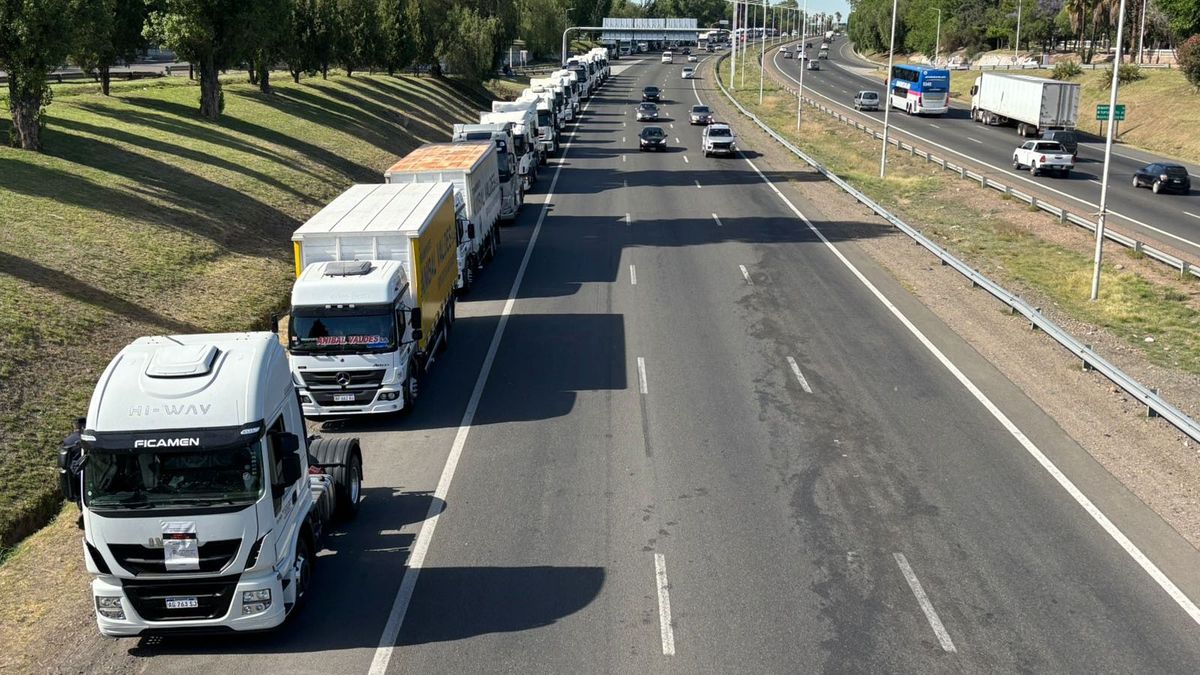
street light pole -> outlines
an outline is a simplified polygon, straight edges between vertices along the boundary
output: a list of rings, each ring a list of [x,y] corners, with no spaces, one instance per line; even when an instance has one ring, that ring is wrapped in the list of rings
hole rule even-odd
[[[1018,0],[1018,11],[1016,33],[1016,40],[1014,44],[1014,66],[1018,57],[1018,53],[1020,40],[1020,36],[1022,12],[1022,1]]]
[[[1107,208],[1107,198],[1110,163],[1116,114],[1119,82],[1119,71],[1122,60],[1121,51],[1123,44],[1123,33],[1125,25],[1125,16],[1126,0],[1120,0],[1119,19],[1116,43],[1116,50],[1110,90],[1109,111],[1109,122],[1107,130],[1098,219],[1096,230],[1096,237],[1094,259],[1094,268],[1091,289],[1090,300],[1097,301],[1099,293],[1102,257]]]
[[[738,24],[739,4],[738,0],[734,0],[733,5],[733,14],[731,38],[730,71],[730,86],[731,90],[737,90],[734,82],[736,71],[737,52],[738,42]]]
[[[806,68],[807,52],[805,48],[805,41],[807,37],[809,18],[807,10],[807,0],[804,0],[804,7],[802,17],[800,32],[800,40],[796,47],[797,57],[797,61],[800,62],[801,66],[797,107],[797,131],[800,131],[803,98],[804,82],[804,77]],[[804,56],[804,59],[799,59],[800,54]]]
[[[880,177],[884,178],[885,174],[889,126],[889,119],[891,106],[891,85],[890,81],[894,62],[895,33],[897,17],[897,8],[898,0],[893,0],[891,31],[888,66],[885,75],[885,90],[884,94],[885,108],[883,139],[880,164]]]
[[[760,42],[760,77],[759,100],[759,105],[762,105],[763,95],[763,89],[765,65],[765,45],[767,32],[766,28],[767,8],[768,10],[767,0],[763,0],[762,11],[762,21],[761,19],[762,30]]]
[[[1140,30],[1138,46],[1138,63],[1142,65],[1143,61],[1144,38],[1145,32],[1145,25],[1147,6],[1149,0],[1143,0],[1140,24]]]
[[[940,27],[942,15],[942,11],[941,8],[933,8],[938,12],[937,29],[935,40],[935,52],[933,61],[933,65],[937,66],[938,59],[940,52]]]

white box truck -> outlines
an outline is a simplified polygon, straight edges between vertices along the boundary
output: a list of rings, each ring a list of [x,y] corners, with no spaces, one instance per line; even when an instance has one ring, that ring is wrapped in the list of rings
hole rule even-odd
[[[1020,74],[983,72],[975,81],[971,89],[971,116],[977,122],[990,125],[1013,124],[1021,136],[1037,136],[1049,129],[1074,129],[1077,123],[1080,92],[1080,84]]]
[[[456,250],[462,234],[455,217],[453,185],[447,182],[354,185],[297,229],[293,236],[297,278],[292,289],[288,341],[291,364],[305,416],[316,418],[395,412],[409,409],[418,397],[420,381],[432,363],[432,354],[444,348],[454,313],[454,286],[458,273]]]
[[[544,164],[545,150],[545,145],[542,141],[539,127],[538,102],[536,98],[519,97],[513,101],[493,101],[491,105],[492,113],[487,120],[504,121],[510,121],[516,124],[515,131],[522,134],[528,144],[528,150],[532,152],[535,165],[532,172],[536,183],[537,173],[536,165]],[[482,114],[480,120],[484,122]]]
[[[121,350],[101,375],[90,401],[84,430],[73,440],[71,467],[61,467],[65,495],[80,504],[84,529],[83,550],[99,631],[107,636],[250,632],[275,628],[300,608],[319,577],[317,555],[322,534],[333,517],[353,517],[358,510],[362,481],[362,454],[357,438],[309,439],[286,354],[275,333],[251,333],[141,337]]]
[[[557,152],[559,123],[556,111],[554,94],[545,87],[526,88],[516,102],[522,102],[533,101],[536,107],[538,136],[538,142],[541,153],[541,160],[544,165],[547,158]]]
[[[561,128],[574,118],[574,111],[571,104],[569,90],[558,77],[549,77],[545,78],[531,78],[530,86],[536,93],[540,89],[551,92],[554,99],[554,106],[558,122],[558,127]]]
[[[458,275],[455,286],[463,293],[468,292],[484,262],[493,259],[498,249],[500,232],[497,226],[500,210],[501,195],[494,144],[484,142],[427,144],[415,150],[388,169],[384,174],[386,182],[392,184],[450,182],[454,187],[455,210],[460,234],[457,255]]]
[[[479,124],[497,129],[506,129],[512,136],[512,152],[516,160],[517,175],[521,181],[521,187],[524,192],[530,191],[536,183],[539,165],[538,150],[536,135],[536,108],[528,114],[524,111],[510,112],[495,112],[493,103],[493,111],[480,111],[479,116]]]
[[[491,141],[496,147],[497,163],[501,193],[501,207],[500,216],[502,220],[511,221],[515,219],[524,200],[524,182],[518,175],[518,156],[514,151],[514,139],[511,123],[496,123],[492,124],[453,124],[451,138],[455,142]]]

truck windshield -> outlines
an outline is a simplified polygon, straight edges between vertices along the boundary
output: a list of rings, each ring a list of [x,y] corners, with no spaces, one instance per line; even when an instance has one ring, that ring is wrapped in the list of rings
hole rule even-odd
[[[500,150],[498,147],[497,157],[497,161],[499,168],[499,180],[503,183],[508,181],[511,177],[511,172],[509,166],[509,156],[507,150]]]
[[[519,134],[514,134],[514,152],[519,157],[525,155],[527,151],[526,149],[527,145],[526,138],[523,132]]]
[[[90,450],[84,471],[85,483],[85,498],[89,507],[98,510],[140,509],[185,506],[252,505],[260,496],[263,484],[262,464],[259,452],[260,442],[230,449],[215,450],[207,449],[181,451],[177,449],[114,452]]]
[[[552,111],[540,110],[538,112],[538,127],[549,127],[555,125]]]
[[[390,306],[380,305],[341,309],[318,307],[297,307],[293,309],[289,325],[289,348],[292,354],[336,354],[388,352],[397,349],[395,315]]]

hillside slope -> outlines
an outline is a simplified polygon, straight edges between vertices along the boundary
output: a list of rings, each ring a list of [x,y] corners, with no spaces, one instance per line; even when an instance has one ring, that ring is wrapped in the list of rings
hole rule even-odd
[[[100,96],[91,85],[58,88],[48,114],[42,155],[0,147],[0,408],[0,546],[0,553],[49,519],[59,510],[53,457],[74,416],[83,415],[96,377],[119,347],[138,335],[175,332],[222,331],[265,327],[269,314],[285,305],[291,276],[290,231],[353,182],[379,182],[385,166],[421,143],[446,140],[453,122],[475,121],[486,100],[481,93],[463,93],[451,82],[422,78],[361,76],[277,82],[274,95],[265,96],[239,78],[225,82],[225,116],[215,125],[197,115],[198,87],[182,78],[116,83],[111,97]]]

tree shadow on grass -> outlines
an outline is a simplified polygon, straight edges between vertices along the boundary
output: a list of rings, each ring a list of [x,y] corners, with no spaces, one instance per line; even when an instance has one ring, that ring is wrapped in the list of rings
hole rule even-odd
[[[448,136],[448,128],[440,129],[427,121],[416,119],[405,113],[399,111],[394,103],[381,104],[372,98],[368,98],[356,93],[362,88],[347,80],[336,86],[313,83],[308,86],[349,109],[351,113],[360,119],[365,117],[367,121],[376,120],[390,127],[403,127],[420,142],[431,142]]]
[[[419,127],[425,130],[424,134],[438,141],[450,140],[450,125],[457,121],[463,121],[454,112],[446,112],[440,117],[410,98],[406,98],[399,92],[378,84],[372,80],[345,81],[344,85],[364,99],[368,99],[393,111],[402,120],[398,123],[408,129]]]

